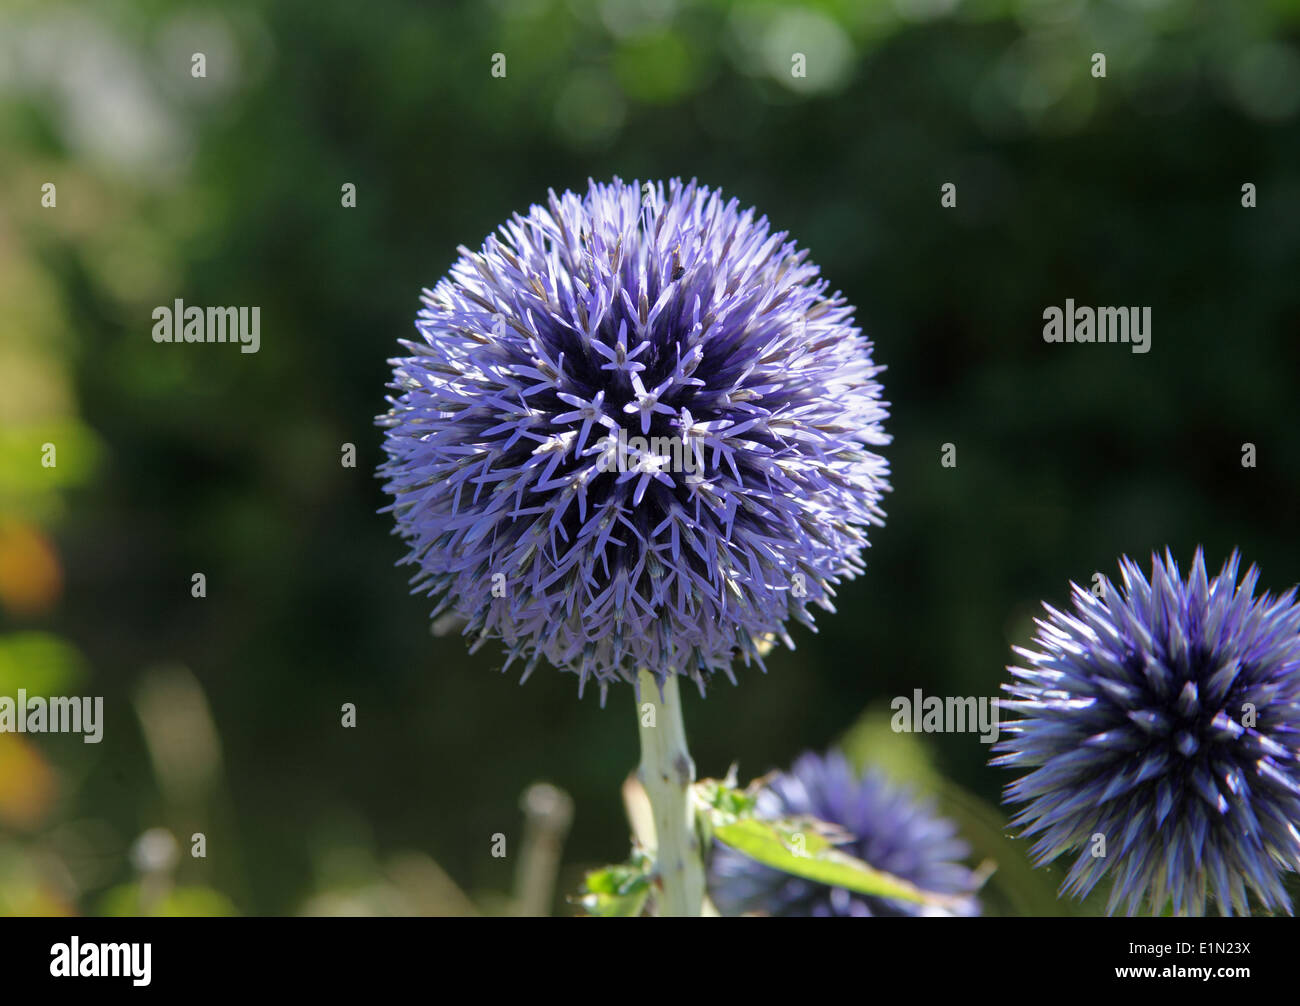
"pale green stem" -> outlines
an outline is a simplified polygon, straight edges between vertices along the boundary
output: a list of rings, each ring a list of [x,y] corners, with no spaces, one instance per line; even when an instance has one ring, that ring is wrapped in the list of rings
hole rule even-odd
[[[656,835],[655,870],[658,880],[656,901],[661,916],[700,916],[704,900],[705,880],[691,789],[695,779],[695,767],[687,748],[677,675],[669,675],[661,693],[654,676],[646,670],[640,670],[638,716],[641,747],[641,758],[638,776],[651,804]]]

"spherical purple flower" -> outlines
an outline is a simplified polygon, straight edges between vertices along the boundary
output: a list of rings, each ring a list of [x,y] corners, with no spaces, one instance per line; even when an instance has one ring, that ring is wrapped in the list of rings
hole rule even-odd
[[[696,183],[630,185],[591,183],[585,197],[565,192],[507,223],[475,253],[464,248],[449,275],[425,293],[416,326],[422,337],[395,366],[382,467],[398,531],[410,547],[414,589],[440,598],[433,614],[460,618],[475,644],[502,639],[509,663],[522,658],[527,678],[540,658],[600,683],[635,679],[636,669],[689,676],[700,685],[739,655],[748,663],[776,638],[792,646],[783,625],[791,617],[812,626],[809,604],[832,610],[833,585],[862,571],[867,525],[880,524],[888,465],[872,448],[888,443],[871,345],[853,324],[852,310],[784,233],[772,233],[766,220]]]
[[[1016,698],[1001,702],[1022,718],[1001,728],[1012,736],[999,743],[993,763],[1028,772],[1006,788],[1007,801],[1025,804],[1012,821],[1027,836],[1038,836],[1031,850],[1039,865],[1079,849],[1061,891],[1084,897],[1107,874],[1113,879],[1107,912],[1122,906],[1131,916],[1145,904],[1156,914],[1171,904],[1176,914],[1203,914],[1212,895],[1221,914],[1248,913],[1248,890],[1265,910],[1291,910],[1280,875],[1300,868],[1300,611],[1294,589],[1279,597],[1253,594],[1259,574],[1253,565],[1239,581],[1236,552],[1210,581],[1199,548],[1185,583],[1170,553],[1154,561],[1150,583],[1128,557],[1121,560],[1122,590],[1105,581],[1101,597],[1073,584],[1073,614],[1047,607],[1032,649],[1015,649],[1028,666],[1008,668],[1018,681],[1003,687]]]
[[[717,907],[725,915],[751,913],[778,916],[855,916],[978,915],[979,905],[971,893],[977,885],[973,873],[958,861],[970,853],[951,821],[935,815],[933,808],[873,770],[859,779],[841,753],[831,752],[824,758],[810,752],[801,756],[787,773],[779,775],[759,794],[755,815],[767,819],[808,816],[837,826],[852,837],[840,850],[929,892],[954,896],[950,910],[853,893],[782,873],[718,844],[710,866],[710,892]]]

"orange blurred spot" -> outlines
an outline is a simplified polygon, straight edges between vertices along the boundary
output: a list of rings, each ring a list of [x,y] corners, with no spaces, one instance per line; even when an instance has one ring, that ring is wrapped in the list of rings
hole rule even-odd
[[[54,547],[38,529],[20,520],[0,520],[0,604],[17,616],[36,616],[53,607],[61,594],[63,583],[62,571]]]
[[[0,825],[20,829],[32,829],[40,823],[54,802],[56,782],[55,774],[33,746],[24,739],[10,733],[0,733]]]

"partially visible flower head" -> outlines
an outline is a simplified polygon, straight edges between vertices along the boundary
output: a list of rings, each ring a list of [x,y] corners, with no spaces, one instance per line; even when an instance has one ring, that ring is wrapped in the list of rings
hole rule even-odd
[[[1079,849],[1061,891],[1084,897],[1109,873],[1112,883],[1107,912],[1161,911],[1171,902],[1176,914],[1204,914],[1210,896],[1224,914],[1249,913],[1248,890],[1265,910],[1292,910],[1281,876],[1300,867],[1300,609],[1293,589],[1279,597],[1254,594],[1258,573],[1253,565],[1238,582],[1238,555],[1234,552],[1215,579],[1208,579],[1200,548],[1185,582],[1168,550],[1163,561],[1153,555],[1150,582],[1127,556],[1120,561],[1122,588],[1105,583],[1102,597],[1073,584],[1073,614],[1047,606],[1032,649],[1015,648],[1027,666],[1008,668],[1017,680],[1003,688],[1015,697],[1000,703],[1021,716],[1001,729],[1012,736],[999,743],[996,764],[1026,772],[1006,788],[1006,801],[1025,805],[1012,820],[1025,836],[1038,836],[1031,850],[1038,865]]]
[[[858,894],[784,874],[718,844],[710,866],[711,897],[723,915],[754,913],[776,916],[910,916],[926,914],[978,915],[980,905],[970,893],[977,887],[973,873],[958,861],[970,854],[952,822],[935,814],[933,807],[873,770],[859,779],[842,754],[832,751],[825,758],[807,752],[759,794],[756,815],[767,819],[806,815],[839,827],[854,837],[839,849],[875,867],[930,892],[956,896],[951,912],[906,902]]]
[[[410,547],[414,589],[440,598],[433,614],[459,616],[476,647],[488,639],[502,639],[509,663],[521,658],[526,679],[540,658],[600,683],[635,679],[637,669],[689,676],[700,686],[718,670],[731,677],[732,658],[757,659],[792,617],[812,626],[810,604],[830,610],[835,584],[862,571],[867,525],[881,524],[888,465],[873,449],[887,443],[877,367],[849,307],[784,233],[772,233],[766,220],[696,183],[629,185],[617,180],[557,196],[506,223],[475,252],[463,248],[449,275],[425,293],[416,325],[423,341],[402,343],[411,355],[395,360],[382,467],[398,531]]]

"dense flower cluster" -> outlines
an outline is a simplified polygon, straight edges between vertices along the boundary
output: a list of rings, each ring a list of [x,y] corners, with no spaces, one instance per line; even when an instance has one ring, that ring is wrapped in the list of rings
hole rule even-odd
[[[1176,913],[1203,914],[1212,895],[1221,913],[1248,913],[1248,890],[1266,910],[1292,910],[1281,876],[1300,867],[1300,612],[1293,589],[1280,597],[1254,595],[1258,574],[1252,566],[1238,582],[1238,556],[1234,553],[1217,576],[1209,580],[1200,549],[1184,582],[1170,553],[1154,561],[1150,582],[1131,559],[1121,559],[1122,588],[1106,583],[1102,597],[1074,584],[1072,614],[1047,606],[1032,649],[1016,649],[1026,666],[1009,668],[1016,679],[1001,706],[1015,710],[1021,719],[1002,727],[1011,736],[998,744],[996,763],[1025,773],[1006,788],[1008,802],[1023,804],[1013,822],[1035,840],[1031,850],[1040,864],[1079,850],[1062,890],[1083,897],[1108,873],[1113,881],[1107,911],[1173,908]]]
[[[811,626],[810,604],[830,610],[835,584],[862,571],[867,526],[881,523],[888,468],[874,449],[887,443],[877,366],[849,307],[784,233],[772,233],[765,219],[695,182],[636,185],[616,181],[558,196],[507,223],[476,252],[464,249],[447,277],[425,293],[416,326],[423,340],[403,343],[409,355],[395,360],[382,468],[398,531],[408,544],[414,589],[440,598],[433,614],[458,616],[475,645],[500,638],[510,663],[522,659],[525,679],[540,659],[600,683],[635,679],[636,668],[689,676],[701,686],[719,670],[730,677],[733,658],[758,659],[792,617]]]

